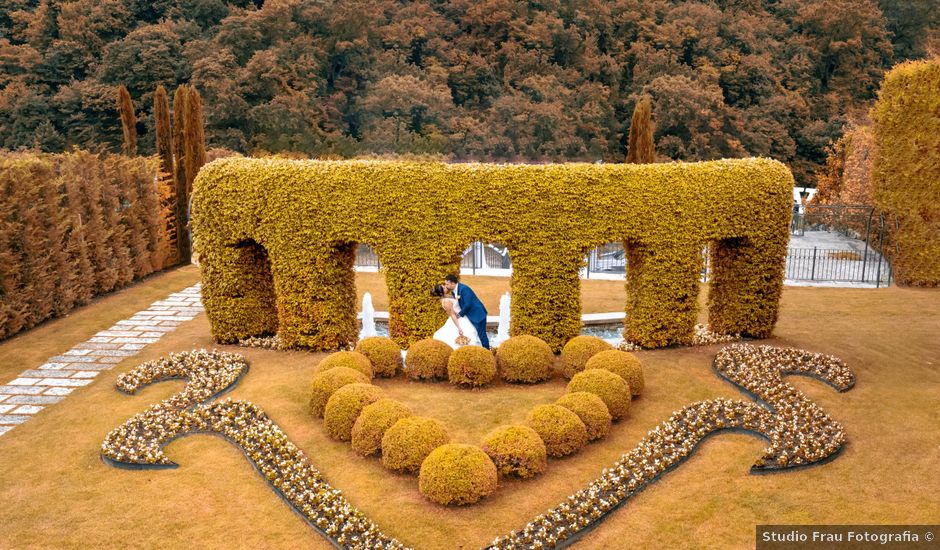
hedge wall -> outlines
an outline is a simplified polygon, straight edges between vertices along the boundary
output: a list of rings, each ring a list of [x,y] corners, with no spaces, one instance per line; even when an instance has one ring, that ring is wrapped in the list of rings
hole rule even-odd
[[[450,272],[458,272],[462,250],[475,239],[507,243],[513,256],[511,335],[528,334],[544,339],[556,351],[582,328],[579,271],[590,248],[613,241],[626,241],[629,255],[626,338],[649,347],[665,346],[691,336],[696,320],[701,246],[715,240],[715,273],[709,308],[713,330],[766,337],[776,321],[788,236],[793,178],[785,166],[768,158],[646,165],[514,165],[365,161],[304,161],[232,158],[218,160],[204,167],[193,186],[193,236],[203,271],[203,298],[216,340],[225,342],[276,331],[286,345],[326,350],[348,345],[357,335],[353,263],[356,243],[368,243],[380,256],[389,293],[391,334],[402,346],[431,335],[446,317],[427,290]]]
[[[917,286],[940,286],[940,57],[929,60],[903,63],[887,73],[873,112],[876,149],[873,178],[875,205],[898,217],[899,229],[893,236],[896,252],[892,263],[897,284]]]
[[[156,184],[157,163],[155,159],[96,155],[85,151],[57,155],[0,152],[0,338],[5,338],[50,318],[60,316],[90,301],[92,297],[127,285],[134,280],[163,268],[167,257],[164,226]]]

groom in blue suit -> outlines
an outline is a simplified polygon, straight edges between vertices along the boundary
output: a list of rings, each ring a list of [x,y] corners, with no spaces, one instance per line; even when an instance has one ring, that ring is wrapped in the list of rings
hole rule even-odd
[[[467,317],[476,329],[482,345],[485,349],[490,349],[489,341],[486,331],[487,312],[483,304],[475,294],[471,288],[464,284],[460,284],[456,275],[452,274],[448,274],[445,278],[444,286],[453,293],[458,300],[460,311],[459,316],[463,317]]]

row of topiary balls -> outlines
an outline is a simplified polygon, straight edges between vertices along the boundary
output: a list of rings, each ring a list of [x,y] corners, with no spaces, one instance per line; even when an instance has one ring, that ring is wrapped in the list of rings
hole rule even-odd
[[[640,394],[645,384],[640,363],[632,354],[614,349],[598,337],[579,336],[568,342],[561,354],[564,376],[571,379],[564,395],[553,404],[536,406],[529,414],[525,425],[498,427],[483,438],[482,446],[448,443],[450,437],[439,421],[416,415],[404,404],[384,397],[382,389],[370,383],[373,376],[394,377],[403,367],[398,345],[388,338],[372,337],[361,340],[355,350],[330,354],[317,365],[312,383],[311,412],[323,419],[329,436],[341,441],[350,441],[355,452],[365,457],[381,453],[383,464],[391,470],[419,474],[419,490],[428,498],[444,505],[473,503],[495,491],[498,474],[528,478],[546,470],[547,456],[562,457],[575,453],[588,442],[607,436],[613,420],[621,419],[629,409],[632,397]],[[535,337],[523,335],[508,339],[499,346],[495,355],[481,347],[465,346],[454,350],[440,340],[420,340],[408,350],[404,370],[413,379],[439,379],[447,377],[455,384],[479,386],[492,380],[498,369],[503,379],[512,382],[536,382],[550,379],[555,358],[547,343]]]

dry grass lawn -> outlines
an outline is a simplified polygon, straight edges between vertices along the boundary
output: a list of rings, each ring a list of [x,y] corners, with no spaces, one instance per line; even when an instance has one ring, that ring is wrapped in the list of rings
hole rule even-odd
[[[940,516],[937,471],[940,461],[940,337],[940,292],[891,288],[880,290],[787,288],[775,337],[765,343],[836,354],[854,368],[859,379],[854,390],[841,395],[818,382],[800,377],[790,379],[847,428],[849,443],[842,456],[823,466],[771,475],[748,476],[748,468],[764,446],[762,440],[737,433],[710,438],[690,460],[633,499],[577,545],[582,548],[751,548],[755,525],[769,523],[932,523]],[[213,346],[203,314],[170,335],[0,439],[0,525],[1,548],[210,548],[326,548],[330,547],[277,497],[233,445],[216,437],[192,436],[173,442],[166,451],[182,467],[168,471],[128,471],[105,466],[97,451],[106,434],[133,414],[181,389],[182,382],[167,382],[147,388],[136,396],[125,396],[113,389],[116,376],[141,362],[176,351]],[[413,547],[430,549],[477,548],[521,525],[592,480],[674,410],[699,399],[743,396],[713,373],[710,364],[717,347],[640,352],[647,376],[647,392],[635,402],[629,417],[615,425],[609,437],[566,459],[549,461],[549,472],[530,482],[502,481],[497,493],[474,507],[444,508],[426,501],[418,492],[416,478],[388,473],[377,459],[359,459],[348,446],[328,439],[321,421],[310,418],[305,409],[312,369],[323,354],[223,348],[245,354],[252,369],[231,395],[260,405],[346,497],[388,532]],[[454,441],[475,443],[495,425],[522,420],[532,405],[554,401],[565,389],[560,379],[533,386],[498,385],[480,390],[460,390],[443,383],[413,383],[398,379],[377,381],[389,395],[448,425]],[[120,295],[108,298],[65,319],[0,344],[3,376],[14,376],[13,357],[29,352],[31,364],[62,350],[172,290],[154,288],[157,278]],[[585,311],[612,311],[623,307],[623,282],[592,281],[584,285]],[[493,312],[500,293],[508,289],[508,279],[466,278]],[[378,310],[388,306],[379,274],[359,274],[360,288],[372,291]],[[173,290],[190,285],[193,271],[165,275],[182,277]],[[155,293],[138,301],[137,293]]]

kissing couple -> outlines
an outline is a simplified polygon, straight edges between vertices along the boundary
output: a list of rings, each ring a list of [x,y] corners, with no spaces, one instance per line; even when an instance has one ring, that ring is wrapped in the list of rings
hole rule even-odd
[[[489,341],[486,332],[487,311],[482,303],[470,287],[460,283],[457,276],[453,274],[448,274],[443,284],[438,284],[431,288],[430,296],[438,298],[443,309],[448,315],[448,319],[442,327],[435,332],[434,339],[443,341],[455,349],[463,345],[475,345],[490,349]]]

